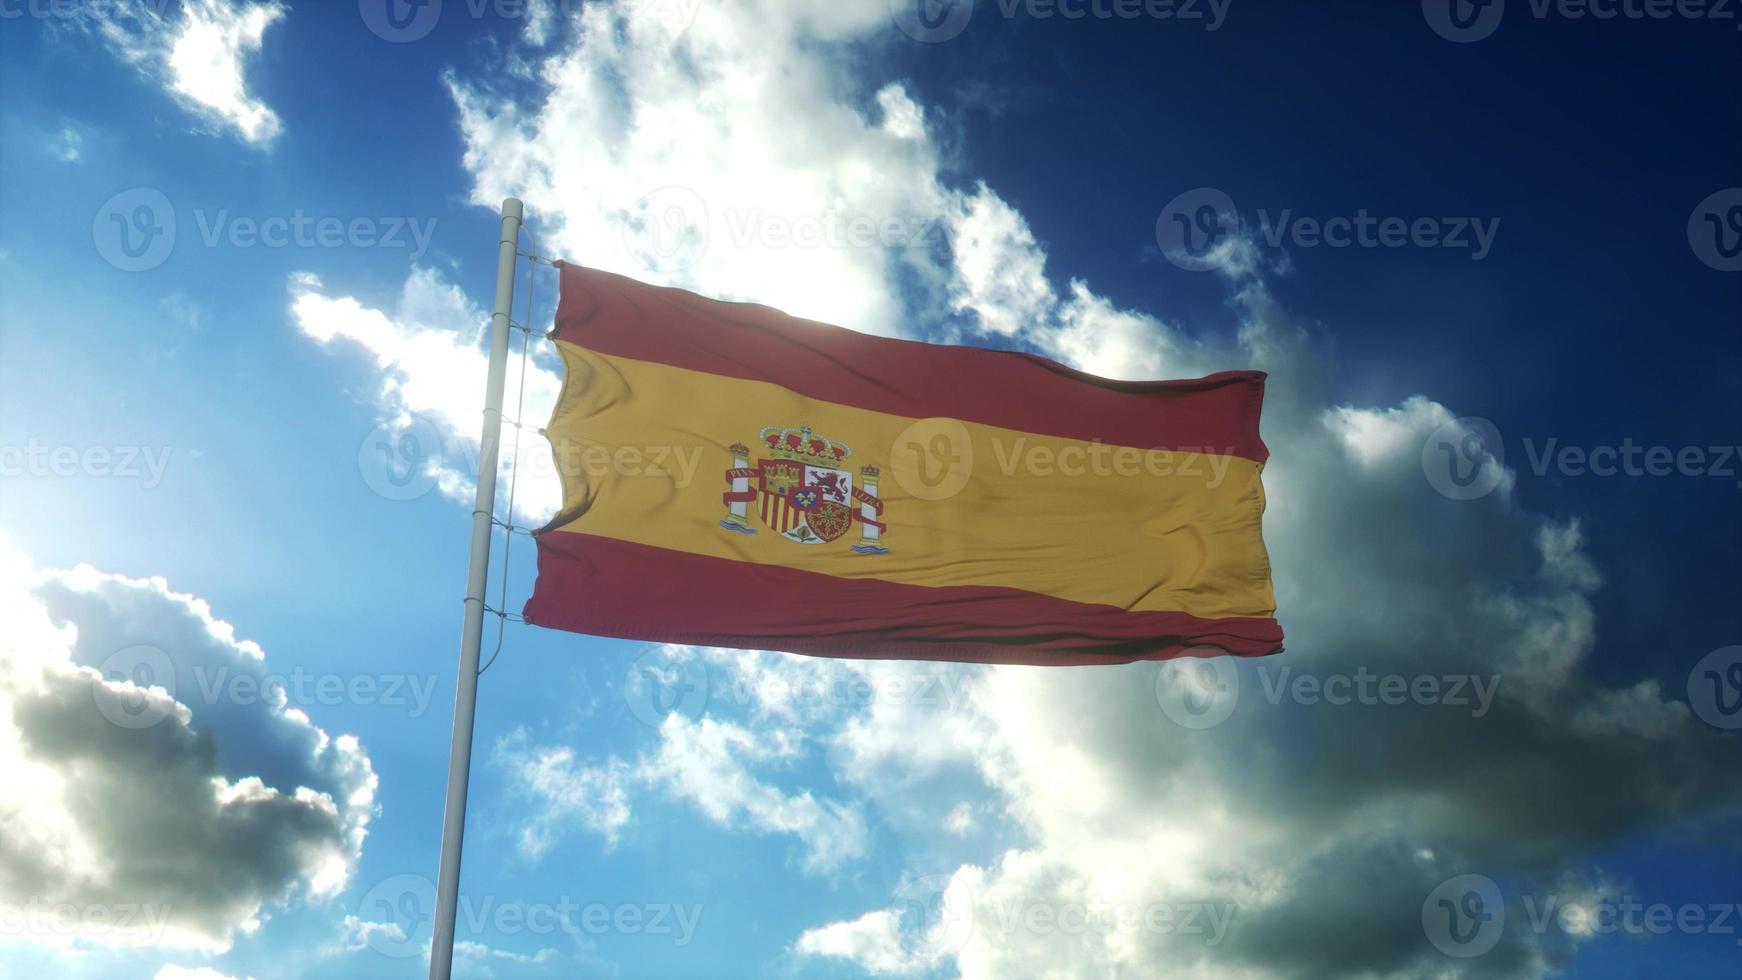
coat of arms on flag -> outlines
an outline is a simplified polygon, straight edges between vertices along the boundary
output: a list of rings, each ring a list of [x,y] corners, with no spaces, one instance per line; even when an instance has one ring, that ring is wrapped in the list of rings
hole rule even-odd
[[[850,446],[813,432],[809,426],[787,428],[771,425],[761,429],[758,440],[769,455],[751,464],[751,450],[740,442],[730,447],[734,465],[725,473],[730,489],[722,496],[729,513],[719,523],[723,529],[743,534],[757,533],[748,523],[749,504],[754,502],[762,525],[782,537],[804,545],[827,545],[845,536],[856,519],[862,526],[861,540],[850,549],[857,554],[885,554],[889,551],[881,542],[886,526],[880,519],[884,504],[876,495],[879,468],[868,465],[860,469],[861,486],[855,487],[853,473],[843,466],[852,454]]]

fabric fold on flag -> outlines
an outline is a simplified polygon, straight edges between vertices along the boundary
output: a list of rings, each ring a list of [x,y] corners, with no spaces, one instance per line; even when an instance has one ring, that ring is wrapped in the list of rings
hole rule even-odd
[[[553,340],[565,365],[564,387],[547,430],[563,483],[563,509],[537,536],[539,579],[524,616],[535,625],[612,637],[837,656],[1060,665],[1219,655],[1259,656],[1281,650],[1269,565],[1262,538],[1264,445],[1258,433],[1265,374],[1241,370],[1188,381],[1118,381],[1096,377],[1031,354],[883,338],[564,264]]]

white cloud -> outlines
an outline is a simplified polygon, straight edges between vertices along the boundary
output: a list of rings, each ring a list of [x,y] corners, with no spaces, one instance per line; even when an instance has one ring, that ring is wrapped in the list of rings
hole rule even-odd
[[[625,763],[615,759],[597,767],[578,766],[574,750],[565,746],[533,746],[525,730],[518,730],[497,743],[495,760],[506,769],[517,792],[538,801],[541,808],[523,823],[519,842],[522,852],[536,858],[547,852],[564,830],[579,825],[604,836],[608,846],[616,844],[620,831],[629,822],[628,787],[632,775]]]
[[[944,827],[953,833],[963,835],[974,829],[976,822],[972,808],[964,803],[953,808],[944,818]]]
[[[672,712],[661,725],[661,743],[657,754],[642,764],[644,777],[662,786],[671,797],[691,803],[711,821],[725,827],[745,826],[761,832],[788,834],[798,837],[807,849],[802,863],[809,872],[829,872],[865,855],[866,829],[863,817],[855,806],[815,798],[809,790],[789,794],[754,776],[752,766],[797,756],[799,749],[797,734],[764,727],[754,730],[705,716],[696,722]]]
[[[472,502],[488,357],[483,342],[490,317],[433,269],[415,268],[404,284],[394,311],[374,309],[353,298],[328,294],[317,278],[299,273],[291,282],[291,315],[303,334],[324,345],[357,348],[368,354],[383,377],[375,398],[392,425],[404,430],[421,422],[434,428],[443,441],[443,450],[426,460],[440,489],[455,500]],[[515,511],[535,523],[554,514],[561,502],[561,487],[547,441],[535,431],[549,418],[562,382],[554,369],[540,364],[549,352],[538,352],[524,373],[524,410],[520,409],[522,376],[519,340],[514,339],[508,366],[505,411],[511,420],[518,409],[529,430],[521,435]],[[499,500],[507,500],[507,478],[516,463],[514,429],[505,427],[501,455]]]
[[[519,972],[535,967],[546,966],[557,962],[561,955],[555,950],[547,948],[539,950],[536,954],[528,955],[497,949],[475,942],[456,942],[455,947],[456,960],[464,960],[490,975],[495,975],[488,972],[493,965],[502,964],[511,966]]]
[[[371,949],[375,943],[379,942],[389,949],[409,948],[412,937],[407,934],[403,925],[398,922],[366,920],[358,916],[346,914],[339,924],[343,952],[360,953]]]
[[[100,33],[118,55],[159,81],[169,92],[198,115],[236,132],[246,143],[261,145],[270,143],[281,129],[278,115],[248,89],[244,62],[262,47],[266,30],[287,13],[287,8],[274,0],[258,3],[241,0],[185,0],[175,5],[181,16],[161,14],[162,5],[141,3],[87,4],[79,8],[88,25]]]
[[[530,955],[497,948],[478,942],[458,941],[454,948],[456,974],[486,980],[501,977],[517,980],[538,980],[543,977],[552,980],[576,980],[587,977],[616,977],[617,972],[614,966],[599,958],[586,943],[574,956],[549,948],[542,948]]]
[[[550,39],[557,13],[553,0],[528,0],[525,19],[524,38],[528,45],[535,48],[543,47]]]
[[[537,805],[521,825],[519,843],[524,854],[541,857],[564,832],[581,826],[602,836],[610,848],[631,820],[630,791],[653,791],[694,808],[713,824],[729,829],[794,837],[805,849],[800,863],[808,873],[831,873],[866,855],[867,828],[858,807],[816,797],[809,791],[785,792],[769,780],[799,762],[807,750],[802,730],[782,722],[783,710],[758,713],[747,726],[710,717],[692,719],[677,711],[664,716],[657,746],[631,763],[614,757],[594,765],[583,764],[569,746],[534,745],[522,730],[498,742],[495,760],[506,770],[517,794]],[[690,647],[666,647],[665,654],[674,657],[696,656]]]
[[[544,60],[540,77],[547,91],[531,103],[455,77],[450,82],[466,143],[465,163],[477,175],[472,200],[493,207],[510,194],[523,197],[542,232],[546,249],[584,264],[732,299],[757,299],[801,316],[826,317],[868,332],[899,333],[907,323],[905,307],[892,285],[924,253],[923,247],[802,247],[787,242],[832,227],[866,229],[877,239],[902,240],[945,212],[945,192],[936,185],[937,151],[924,136],[919,109],[898,85],[889,83],[857,109],[827,97],[845,83],[842,68],[809,52],[807,45],[888,26],[888,11],[879,5],[813,0],[759,0],[727,9],[707,4],[686,28],[667,3],[590,4],[580,12],[570,46]]]
[[[281,699],[208,696],[225,678],[262,676],[266,654],[192,596],[172,592],[162,579],[126,579],[83,566],[67,571],[38,571],[0,537],[0,761],[0,898],[12,908],[52,908],[28,938],[49,946],[88,943],[226,949],[236,931],[257,927],[265,908],[299,894],[323,899],[341,892],[358,860],[374,810],[376,780],[368,756],[352,736],[331,736]]]
[[[893,910],[878,909],[853,920],[836,922],[805,931],[793,945],[800,954],[851,960],[873,976],[909,975],[924,971],[931,966],[933,959],[903,948],[899,943],[900,921]]]
[[[952,302],[954,308],[973,312],[986,331],[1004,337],[1017,337],[1048,321],[1057,302],[1052,287],[1044,275],[1044,260],[1025,218],[982,184],[977,193],[965,200],[952,241],[955,261]]]
[[[56,158],[67,163],[75,163],[81,160],[84,138],[80,131],[71,126],[65,126],[60,130],[51,143],[51,149]]]

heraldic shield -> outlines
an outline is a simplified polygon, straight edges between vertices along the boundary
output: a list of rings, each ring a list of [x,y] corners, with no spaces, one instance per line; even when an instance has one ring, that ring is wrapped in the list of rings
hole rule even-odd
[[[729,510],[720,527],[737,533],[754,534],[747,519],[752,502],[762,525],[785,539],[804,545],[827,545],[847,535],[857,520],[862,526],[862,538],[851,550],[859,554],[886,554],[881,537],[886,525],[881,521],[882,501],[876,497],[877,467],[867,466],[860,470],[858,487],[853,472],[842,467],[853,451],[846,445],[816,434],[807,426],[796,428],[764,427],[758,438],[770,456],[751,461],[749,448],[741,444],[731,447],[734,465],[725,475],[731,489],[723,496]]]

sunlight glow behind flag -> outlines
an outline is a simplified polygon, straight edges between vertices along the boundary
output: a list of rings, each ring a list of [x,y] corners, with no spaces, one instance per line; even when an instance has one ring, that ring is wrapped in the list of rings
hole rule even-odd
[[[539,579],[524,616],[535,625],[613,637],[838,656],[1040,664],[1110,663],[1216,653],[1257,657],[1282,649],[1262,532],[1264,448],[1258,432],[1265,374],[1233,371],[1191,381],[1125,382],[1097,378],[1034,355],[879,338],[792,317],[763,306],[723,302],[564,264],[553,339],[566,365],[565,385],[547,430],[564,483],[562,511],[538,535]]]

